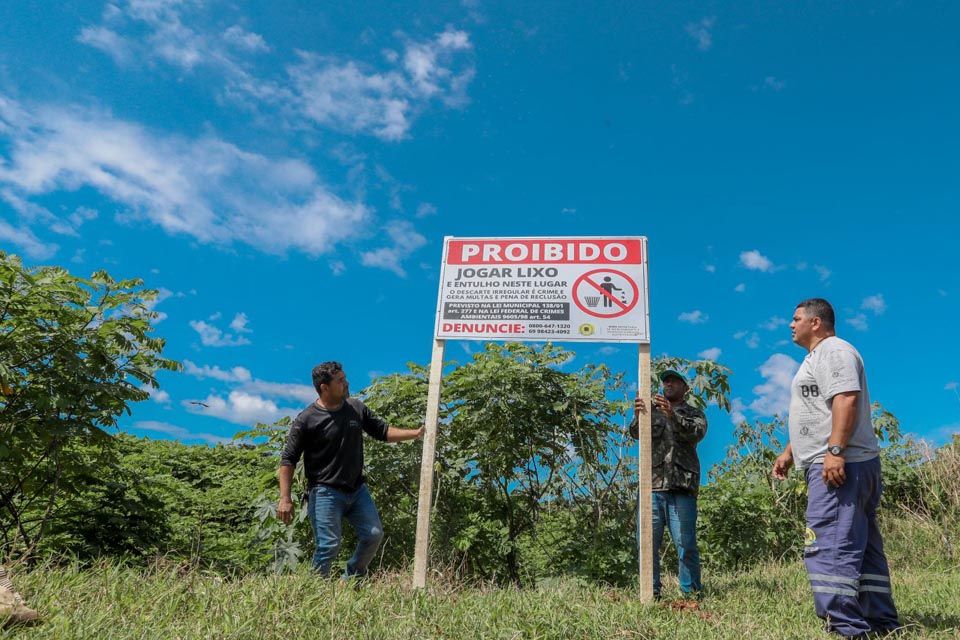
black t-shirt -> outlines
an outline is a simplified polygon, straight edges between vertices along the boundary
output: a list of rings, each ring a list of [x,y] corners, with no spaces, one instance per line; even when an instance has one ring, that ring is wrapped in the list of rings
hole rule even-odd
[[[358,399],[348,398],[339,410],[333,411],[326,410],[313,403],[299,414],[291,425],[281,457],[281,466],[290,465],[295,466],[303,454],[305,474],[310,488],[322,485],[345,491],[355,491],[365,480],[363,473],[363,440],[361,429],[377,440],[386,441],[388,425]]]

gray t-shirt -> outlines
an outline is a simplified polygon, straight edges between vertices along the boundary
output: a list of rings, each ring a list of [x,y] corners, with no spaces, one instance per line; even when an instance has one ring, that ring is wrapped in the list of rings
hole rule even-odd
[[[807,469],[811,464],[823,462],[832,429],[832,398],[839,393],[858,391],[857,413],[854,429],[844,454],[846,462],[859,462],[869,460],[879,455],[879,444],[872,425],[870,400],[862,358],[851,344],[834,335],[822,341],[806,356],[792,382],[788,425],[793,456],[799,469]]]

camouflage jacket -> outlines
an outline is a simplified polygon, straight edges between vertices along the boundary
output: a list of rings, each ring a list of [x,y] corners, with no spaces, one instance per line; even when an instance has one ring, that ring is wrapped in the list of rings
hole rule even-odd
[[[707,430],[707,419],[701,410],[684,403],[674,409],[674,418],[668,418],[666,414],[656,408],[652,411],[652,491],[683,491],[697,496],[700,482],[700,464],[696,449],[697,444],[704,438]],[[634,438],[638,438],[638,422],[636,418],[630,423],[630,433]]]

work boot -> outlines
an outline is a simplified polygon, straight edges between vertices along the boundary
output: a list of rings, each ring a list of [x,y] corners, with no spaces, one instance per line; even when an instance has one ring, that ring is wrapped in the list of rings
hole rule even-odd
[[[38,612],[27,607],[19,594],[3,587],[0,587],[0,623],[4,626],[15,624],[28,624],[32,623],[38,619]]]

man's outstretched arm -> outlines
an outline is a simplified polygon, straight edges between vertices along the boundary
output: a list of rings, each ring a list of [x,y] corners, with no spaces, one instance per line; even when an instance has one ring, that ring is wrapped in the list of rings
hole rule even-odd
[[[389,442],[398,442],[419,439],[424,435],[425,430],[425,426],[422,426],[417,429],[401,429],[392,427],[388,427],[386,441]]]

